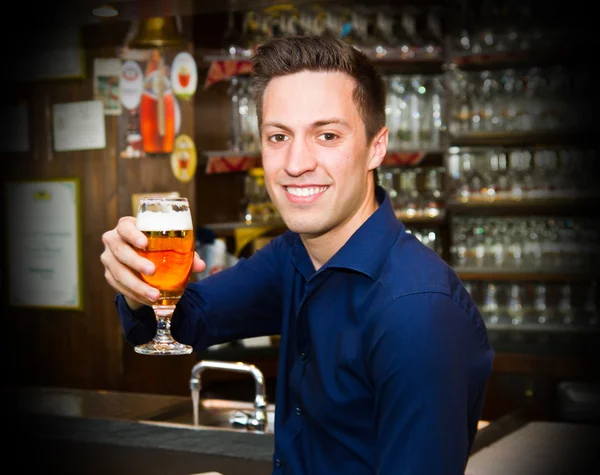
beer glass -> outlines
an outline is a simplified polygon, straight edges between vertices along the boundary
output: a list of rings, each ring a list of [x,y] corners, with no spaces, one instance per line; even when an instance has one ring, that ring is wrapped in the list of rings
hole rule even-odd
[[[149,355],[178,355],[192,353],[192,347],[180,343],[173,339],[170,330],[171,318],[176,305],[182,295],[190,277],[195,249],[195,244],[191,213],[187,198],[179,197],[175,198],[141,198],[139,202],[136,225],[148,238],[148,246],[144,249],[136,249],[139,254],[153,262],[156,268],[154,275],[141,274],[141,278],[150,285],[160,290],[160,297],[152,307],[157,318],[157,331],[153,341],[134,347],[137,353]]]

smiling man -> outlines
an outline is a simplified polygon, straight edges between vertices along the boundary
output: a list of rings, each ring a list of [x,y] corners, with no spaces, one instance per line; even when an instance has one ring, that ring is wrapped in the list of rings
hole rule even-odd
[[[202,281],[190,283],[173,316],[172,331],[176,339],[202,350],[214,344],[261,335],[281,334],[277,388],[273,474],[463,475],[481,412],[494,355],[479,311],[453,270],[435,253],[422,244],[397,220],[385,190],[377,185],[375,172],[386,154],[388,132],[385,126],[385,87],[376,70],[364,55],[339,39],[320,37],[277,38],[261,46],[254,56],[253,89],[260,124],[263,165],[268,192],[289,230],[247,259]],[[151,340],[157,327],[150,305],[159,292],[140,281],[138,273],[155,272],[150,262],[138,256],[133,246],[145,247],[145,237],[135,228],[135,219],[127,216],[102,237],[106,248],[101,257],[107,281],[117,292],[116,304],[127,339],[133,345]],[[194,271],[201,271],[205,264],[196,256]]]
[[[342,72],[314,71],[301,71],[294,74],[273,78],[263,92],[261,132],[262,158],[267,190],[288,228],[300,235],[316,270],[326,263],[377,208],[371,172],[379,166],[385,155],[388,135],[385,120],[375,136],[368,141],[364,123],[352,98],[356,85],[353,78]]]

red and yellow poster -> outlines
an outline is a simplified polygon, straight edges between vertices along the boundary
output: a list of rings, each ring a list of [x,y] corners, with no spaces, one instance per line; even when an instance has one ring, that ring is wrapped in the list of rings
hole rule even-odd
[[[180,134],[175,140],[174,150],[171,156],[171,166],[174,176],[180,181],[185,183],[191,180],[195,174],[197,166],[197,154],[194,142],[187,134]]]

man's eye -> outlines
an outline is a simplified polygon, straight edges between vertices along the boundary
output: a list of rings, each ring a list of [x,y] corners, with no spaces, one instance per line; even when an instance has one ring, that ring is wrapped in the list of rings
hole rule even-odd
[[[332,133],[324,133],[318,136],[320,137],[317,138],[320,138],[326,141],[330,141],[336,139],[337,137],[337,135]]]
[[[283,134],[275,134],[269,137],[269,139],[270,141],[275,142],[281,142],[287,140],[287,136]]]

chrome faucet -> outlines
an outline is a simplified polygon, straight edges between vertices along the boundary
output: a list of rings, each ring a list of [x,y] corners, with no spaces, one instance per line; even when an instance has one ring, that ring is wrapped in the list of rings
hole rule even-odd
[[[250,416],[239,411],[230,417],[230,423],[235,426],[245,426],[247,429],[259,432],[266,432],[267,428],[267,408],[266,391],[264,379],[262,372],[253,365],[239,362],[228,362],[222,361],[202,360],[194,365],[191,372],[190,385],[194,415],[194,426],[199,426],[199,413],[201,382],[200,376],[203,371],[208,368],[229,371],[250,373],[254,378],[255,382],[255,398],[254,402],[255,412],[254,416]]]

